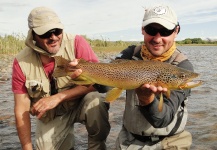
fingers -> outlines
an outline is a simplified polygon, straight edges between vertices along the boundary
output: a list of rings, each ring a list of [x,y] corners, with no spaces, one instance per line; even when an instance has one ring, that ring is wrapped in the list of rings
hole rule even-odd
[[[32,114],[37,116],[38,119],[40,119],[44,114],[47,110],[46,104],[42,103],[44,102],[39,101],[38,102],[34,104],[31,110]]]
[[[82,70],[80,69],[76,69],[71,75],[70,77],[73,79],[77,78],[82,72]]]
[[[72,60],[69,64],[69,65],[74,66],[76,66],[78,63],[79,59],[76,59]]]
[[[155,93],[160,92],[167,92],[167,88],[163,88],[162,86],[157,86],[148,84],[144,84],[143,86],[142,84],[142,88],[145,88],[150,90]]]
[[[70,76],[71,76],[72,79],[77,78],[82,72],[82,70],[80,69],[75,69]],[[73,59],[75,60],[72,60],[69,64],[72,68],[76,66],[77,65],[79,60],[77,59]]]

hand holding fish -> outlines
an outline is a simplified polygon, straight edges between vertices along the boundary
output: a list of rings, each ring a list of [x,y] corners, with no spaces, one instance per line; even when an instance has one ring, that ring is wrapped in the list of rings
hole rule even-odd
[[[73,79],[77,78],[82,72],[82,70],[80,69],[75,69],[71,75],[70,77]],[[78,59],[75,59],[71,61],[68,65],[72,68],[74,68],[78,63]]]
[[[155,94],[159,94],[163,92],[167,92],[167,88],[164,88],[160,86],[156,86],[148,84],[145,84],[136,89],[136,92],[141,106],[145,106],[149,104],[154,100]]]
[[[163,92],[165,92],[165,96],[170,97],[170,90],[180,90],[192,88],[196,87],[202,84],[202,81],[191,81],[195,78],[199,76],[199,74],[170,64],[156,61],[132,60],[116,60],[110,63],[96,63],[88,62],[82,59],[78,60],[70,61],[61,57],[60,55],[55,57],[55,62],[57,65],[52,76],[57,77],[68,76],[72,77],[74,84],[83,85],[98,84],[113,87],[109,92],[108,90],[105,100],[111,102],[118,98],[121,94],[123,90],[136,89],[144,85],[145,91],[148,90],[149,92],[144,93],[149,93],[149,104],[152,100],[154,95],[160,93],[160,96],[158,108],[161,113],[163,105]],[[142,94],[138,94],[141,98]],[[157,86],[150,86],[155,84]],[[136,92],[140,93],[139,91]]]

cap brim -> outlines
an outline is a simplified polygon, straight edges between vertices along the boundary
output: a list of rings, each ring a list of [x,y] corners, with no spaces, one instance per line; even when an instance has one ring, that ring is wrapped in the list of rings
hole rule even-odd
[[[59,23],[55,24],[49,24],[39,27],[33,28],[34,32],[38,35],[41,35],[52,29],[56,28],[63,29],[64,28],[63,24]]]
[[[176,24],[170,22],[164,19],[160,18],[154,18],[150,19],[143,21],[142,25],[143,27],[149,25],[147,24],[155,23],[159,24],[170,30],[174,29],[176,25]]]

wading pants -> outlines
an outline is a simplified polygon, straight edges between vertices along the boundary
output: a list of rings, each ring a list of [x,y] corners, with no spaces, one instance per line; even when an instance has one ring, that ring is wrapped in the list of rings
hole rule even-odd
[[[138,140],[130,133],[123,127],[122,128],[116,141],[116,150],[189,150],[192,143],[192,138],[191,134],[187,131],[184,131],[178,134],[168,137],[165,138],[157,143],[153,144],[149,141],[145,142],[142,142]]]
[[[91,92],[86,95],[79,103],[78,107],[66,114],[55,118],[55,119],[45,124],[39,120],[37,120],[36,131],[36,150],[67,150],[74,149],[74,140],[73,125],[75,122],[79,122],[85,125],[88,133],[88,150],[105,150],[106,148],[105,142],[110,130],[110,127],[108,115],[109,104],[105,102],[100,93],[96,92]]]

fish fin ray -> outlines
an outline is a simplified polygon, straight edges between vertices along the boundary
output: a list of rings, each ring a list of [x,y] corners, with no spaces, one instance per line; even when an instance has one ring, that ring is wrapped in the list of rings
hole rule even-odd
[[[66,59],[61,56],[54,56],[55,62],[55,67],[54,71],[52,75],[54,77],[59,77],[68,76],[71,74],[67,72],[65,67],[70,61]]]
[[[162,112],[163,106],[163,95],[161,91],[160,95],[160,99],[158,107],[159,112]]]
[[[88,85],[93,84],[95,83],[91,81],[85,78],[85,77],[80,76],[72,80],[71,81],[71,82],[77,85]]]
[[[107,102],[111,102],[117,99],[121,94],[123,90],[123,89],[118,88],[115,88],[111,89],[111,90],[107,92],[106,96],[106,100]]]
[[[170,93],[172,92],[168,89],[166,93],[165,94],[168,99],[170,98]]]

